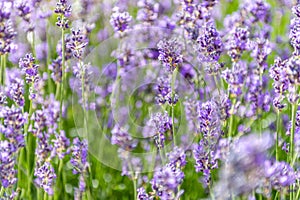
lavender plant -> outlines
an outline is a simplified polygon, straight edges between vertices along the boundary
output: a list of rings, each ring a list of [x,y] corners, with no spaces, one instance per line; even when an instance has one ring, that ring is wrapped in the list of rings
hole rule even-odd
[[[296,200],[300,199],[300,49],[300,2],[289,0],[176,0],[172,1],[144,0],[123,1],[91,0],[74,1],[60,0],[0,0],[0,199],[41,199],[45,200],[72,199],[84,200],[99,199],[175,200],[186,199],[283,199]]]

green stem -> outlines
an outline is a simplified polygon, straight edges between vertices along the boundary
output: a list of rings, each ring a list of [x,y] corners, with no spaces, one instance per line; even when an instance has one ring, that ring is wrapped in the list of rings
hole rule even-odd
[[[47,200],[47,194],[44,190],[44,193],[43,200]]]
[[[233,132],[232,134],[233,130],[233,125],[234,115],[233,114],[236,101],[235,97],[233,100],[233,101],[230,114],[231,114],[229,124],[228,136],[231,137],[233,136]]]
[[[49,93],[52,93],[53,91],[53,86],[51,80],[51,73],[49,69],[50,62],[51,58],[51,49],[50,45],[51,43],[48,31],[49,27],[49,21],[47,21],[46,30],[46,38],[48,46],[46,47],[48,48],[47,51],[47,59],[46,64],[47,62],[47,68],[46,66],[47,70],[48,78],[47,82],[48,88]]]
[[[62,84],[60,90],[60,119],[61,117],[60,124],[60,128],[62,129],[63,120],[62,119],[62,110],[63,100],[65,88],[66,75],[65,66],[65,40],[64,33],[65,35],[64,28],[62,28],[61,31],[61,37],[62,53]],[[63,24],[64,22],[64,16],[62,14],[61,18]]]
[[[6,55],[4,54],[2,55],[1,56],[1,62],[0,77],[0,84],[4,85],[5,83],[5,76],[6,62]]]
[[[290,139],[290,162],[291,164],[294,156],[294,141],[295,127],[296,115],[297,107],[297,103],[294,103],[292,106],[292,115],[291,124]]]
[[[32,156],[31,154],[32,142],[32,137],[34,137],[30,134],[28,134],[28,130],[30,126],[31,120],[30,121],[33,111],[32,102],[30,99],[29,112],[28,119],[29,119],[28,123],[27,123],[24,128],[26,139],[27,137],[26,153],[27,153],[26,157],[27,165],[27,177],[28,175],[27,184],[27,188],[28,194],[31,194],[31,182],[32,178],[31,176],[32,166],[30,165],[33,165],[34,161],[31,161]],[[33,83],[31,83],[29,87],[29,88],[33,87]]]
[[[3,197],[4,189],[3,185],[2,187],[1,185],[0,196],[1,197]]]
[[[135,179],[133,180],[134,194],[134,199],[137,200],[137,180]]]
[[[300,188],[298,188],[297,195],[296,194],[296,199],[299,199],[300,197]]]
[[[279,140],[280,124],[280,119],[281,117],[280,112],[281,111],[277,110],[277,121],[276,136],[276,159],[278,162],[279,158]]]
[[[171,115],[172,119],[172,126],[173,142],[174,146],[176,146],[175,128],[175,122],[174,117],[175,119],[174,112],[174,103],[173,103],[175,95],[175,84],[177,72],[178,69],[176,67],[175,70],[174,70],[172,75],[171,90],[172,95],[171,106],[172,112],[171,110],[172,114],[171,112],[172,117]]]

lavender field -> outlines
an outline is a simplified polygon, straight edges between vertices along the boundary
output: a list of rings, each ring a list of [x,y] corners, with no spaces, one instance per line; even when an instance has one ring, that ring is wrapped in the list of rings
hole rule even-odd
[[[84,200],[104,199],[113,200],[193,200],[200,199],[223,200],[300,200],[300,1],[290,0],[0,0],[0,200],[18,199],[23,200],[65,200],[69,199]]]

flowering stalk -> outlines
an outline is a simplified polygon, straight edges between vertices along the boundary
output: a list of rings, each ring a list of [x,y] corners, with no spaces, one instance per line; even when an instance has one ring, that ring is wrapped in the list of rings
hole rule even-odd
[[[1,61],[0,76],[0,84],[3,85],[4,85],[5,81],[5,75],[6,61],[6,55],[4,54],[2,55],[1,56]]]
[[[291,115],[292,115],[291,123],[290,140],[290,163],[294,162],[293,161],[294,155],[294,141],[295,129],[296,113],[298,106],[298,99],[293,105],[292,103],[292,108],[291,113],[292,111]]]
[[[276,154],[276,159],[278,162],[279,158],[279,139],[280,125],[280,121],[281,115],[279,110],[277,110],[277,121],[276,136],[276,150],[275,148]]]
[[[172,114],[171,113],[172,121],[172,131],[173,143],[175,147],[176,145],[175,131],[174,114],[174,104],[175,94],[175,90],[174,86],[175,88],[176,77],[178,69],[179,68],[175,68],[172,74],[171,90],[172,98],[172,102],[171,106],[172,112],[171,110]]]
[[[65,62],[65,41],[64,32],[64,28],[62,28],[61,31],[62,53],[62,84],[60,88],[61,92],[60,90],[60,111],[61,113],[60,112],[61,119],[60,124],[62,127],[62,108],[64,92],[65,89],[64,88],[66,79]],[[61,19],[64,24],[64,17],[62,14]]]

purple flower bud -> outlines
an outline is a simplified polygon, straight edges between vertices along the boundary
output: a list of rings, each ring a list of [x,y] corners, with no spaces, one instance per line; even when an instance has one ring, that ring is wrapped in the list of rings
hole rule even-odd
[[[71,147],[72,156],[70,161],[73,167],[73,174],[81,174],[85,172],[88,166],[89,165],[87,161],[88,151],[88,145],[86,140],[79,141],[81,140],[79,138],[75,138],[73,141],[73,145]]]
[[[113,12],[110,19],[110,22],[113,27],[115,31],[115,32],[122,33],[127,32],[129,28],[129,24],[132,19],[132,18],[128,12],[120,12],[120,9],[118,7],[114,7],[113,10]]]
[[[151,179],[152,188],[155,193],[155,195],[162,199],[163,200],[174,199],[178,198],[177,194],[178,195],[182,194],[182,191],[178,191],[178,187],[182,182],[184,177],[184,173],[179,169],[175,167],[171,164],[167,164],[167,165],[163,167],[158,171],[154,172],[154,175],[152,181]]]
[[[200,35],[197,40],[198,44],[199,44],[198,49],[200,53],[200,60],[203,61],[211,62],[212,61],[218,61],[221,53],[222,51],[223,44],[218,32],[215,27],[212,23],[207,23],[205,27],[204,26],[203,34]]]
[[[150,200],[149,195],[148,195],[143,187],[139,188],[137,190],[138,195],[137,193],[137,199],[140,200]]]
[[[25,74],[26,78],[26,82],[28,83],[32,83],[37,81],[38,79],[38,69],[39,65],[35,64],[35,58],[31,55],[33,54],[26,54],[25,57],[20,59],[19,62],[19,66],[21,69]]]
[[[87,44],[86,40],[87,40],[85,35],[84,35],[80,29],[76,30],[72,29],[72,33],[71,40],[65,46],[71,50],[74,57],[78,59],[82,59],[82,56],[84,52],[84,48],[85,48]]]
[[[16,159],[14,154],[15,150],[14,149],[14,145],[9,142],[5,140],[6,141],[0,141],[0,179],[2,186],[6,188],[11,186],[15,184],[17,182],[16,175],[17,171],[15,169]]]
[[[39,187],[43,188],[49,195],[53,195],[53,188],[54,182],[56,178],[56,175],[54,169],[50,163],[49,162],[45,162],[44,164],[37,169],[36,168],[34,174],[37,178],[35,181]]]
[[[182,44],[178,42],[179,41],[175,38],[169,40],[165,39],[161,40],[157,45],[159,53],[158,59],[162,62],[167,71],[172,72],[183,62],[182,49]]]

